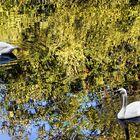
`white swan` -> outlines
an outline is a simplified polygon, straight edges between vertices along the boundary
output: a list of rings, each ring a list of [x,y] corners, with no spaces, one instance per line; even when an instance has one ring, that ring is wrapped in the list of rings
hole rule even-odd
[[[127,105],[127,91],[123,88],[119,88],[121,89],[117,90],[117,92],[120,96],[121,94],[122,100],[122,107],[120,111],[117,115],[118,119],[129,119],[137,117],[140,117],[140,101],[136,101],[131,103]]]
[[[0,55],[5,54],[11,53],[13,50],[19,48],[17,47],[12,45],[5,42],[0,41]]]

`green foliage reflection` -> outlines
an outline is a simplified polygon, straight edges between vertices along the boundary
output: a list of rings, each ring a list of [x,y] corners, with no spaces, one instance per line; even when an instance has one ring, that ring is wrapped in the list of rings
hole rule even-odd
[[[35,119],[39,118],[46,119],[51,125],[53,127],[49,137],[54,138],[53,134],[59,129],[61,133],[61,139],[67,139],[72,136],[80,139],[84,137],[79,133],[83,129],[95,130],[100,127],[101,133],[100,139],[108,139],[123,138],[123,132],[122,130],[118,136],[118,131],[121,127],[116,123],[115,116],[115,109],[118,110],[118,102],[113,103],[112,99],[110,96],[106,99],[102,98],[104,96],[111,95],[112,89],[121,86],[125,86],[130,90],[135,91],[139,89],[140,51],[139,47],[140,43],[139,26],[140,28],[140,15],[139,11],[140,7],[139,2],[135,2],[124,0],[113,1],[101,0],[97,1],[93,0],[66,0],[48,1],[30,0],[14,1],[9,0],[5,1],[2,1],[0,7],[0,12],[3,16],[0,26],[0,30],[5,32],[4,27],[9,26],[7,30],[8,35],[2,34],[1,37],[9,41],[5,35],[9,36],[13,35],[12,42],[13,40],[24,50],[20,52],[14,52],[18,59],[15,63],[0,66],[0,76],[7,85],[8,89],[8,92],[5,99],[4,106],[9,113],[7,117],[8,120],[12,119],[12,127],[20,122],[21,124],[26,125],[34,118]],[[78,111],[84,101],[86,105],[93,100],[87,97],[89,92],[93,93],[93,97],[96,93],[102,107],[102,110],[90,107],[87,109],[84,105],[81,112]],[[54,102],[51,105],[44,108],[39,106],[35,106],[31,104],[41,100],[46,101],[50,100]],[[38,110],[30,113],[23,108],[26,103]],[[132,135],[135,139],[135,133],[133,128],[131,128]],[[9,102],[15,102],[11,109],[9,106]],[[111,90],[107,90],[108,85]],[[9,12],[7,17],[6,11]],[[5,26],[5,22],[9,24]],[[40,136],[43,131],[40,131]]]

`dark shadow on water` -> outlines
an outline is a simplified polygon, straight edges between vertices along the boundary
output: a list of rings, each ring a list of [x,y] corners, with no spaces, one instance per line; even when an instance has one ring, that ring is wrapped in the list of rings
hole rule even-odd
[[[122,126],[124,130],[126,138],[126,140],[130,140],[129,129],[129,123],[140,123],[140,117],[135,117],[137,118],[125,119],[118,119],[119,122]]]
[[[6,54],[0,55],[0,64],[6,64],[17,59],[17,57],[12,53],[8,54]]]

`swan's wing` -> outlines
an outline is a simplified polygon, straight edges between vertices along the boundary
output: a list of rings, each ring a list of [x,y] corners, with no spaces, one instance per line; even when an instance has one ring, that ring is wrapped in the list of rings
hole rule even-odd
[[[2,54],[9,53],[13,50],[17,48],[17,47],[14,46],[5,42],[0,41],[0,56]]]
[[[6,45],[5,47],[0,47],[0,51],[1,50],[7,49]]]
[[[140,115],[140,101],[136,101],[136,102],[131,103],[128,105],[127,105],[125,114],[125,118],[130,118],[139,117]]]
[[[5,42],[0,41],[0,47],[2,47],[11,46],[11,45]]]
[[[0,49],[5,48],[14,48],[14,46],[8,43],[0,41]]]

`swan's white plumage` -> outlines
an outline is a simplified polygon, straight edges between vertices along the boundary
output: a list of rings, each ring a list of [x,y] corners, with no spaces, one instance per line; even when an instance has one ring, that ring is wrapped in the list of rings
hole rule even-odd
[[[17,47],[14,46],[5,42],[0,41],[0,55],[3,54],[11,53],[13,50],[17,48]]]
[[[127,109],[121,109],[119,113],[118,114],[118,119],[127,119],[131,118],[140,117],[140,101],[135,101],[137,102],[133,102],[127,105],[126,108]]]
[[[121,96],[123,100],[122,107],[120,111],[117,116],[119,120],[120,119],[128,119],[138,117],[140,117],[140,101],[136,101],[131,103],[127,105],[127,93],[125,89],[122,88],[118,90],[121,95]]]

